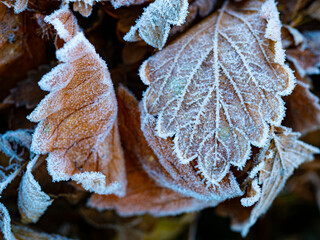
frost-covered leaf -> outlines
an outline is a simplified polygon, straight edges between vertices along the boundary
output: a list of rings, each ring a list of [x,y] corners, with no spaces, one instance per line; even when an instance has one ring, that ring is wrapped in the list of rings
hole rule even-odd
[[[171,28],[170,35],[173,35],[178,32],[182,32],[195,20],[197,16],[204,17],[208,15],[209,15],[216,3],[216,0],[196,0],[192,2],[191,2],[188,8],[188,12],[184,22],[181,26],[174,26]]]
[[[96,208],[99,210],[115,209],[120,216],[128,216],[139,215],[148,213],[154,216],[160,216],[175,215],[183,213],[196,211],[211,206],[216,206],[218,202],[217,201],[205,202],[189,197],[185,196],[170,189],[162,187],[149,177],[142,167],[137,158],[129,153],[125,153],[128,185],[127,183],[126,195],[123,197],[118,197],[114,195],[101,195],[95,194],[89,199],[88,206]]]
[[[120,87],[118,91],[119,119],[119,126],[121,138],[125,153],[126,163],[127,179],[128,183],[125,197],[119,197],[112,195],[102,195],[94,194],[90,199],[88,205],[96,208],[100,210],[111,209],[116,209],[119,214],[123,216],[127,216],[148,213],[155,216],[172,215],[199,210],[209,206],[215,206],[220,201],[214,200],[206,202],[184,195],[162,186],[150,177],[139,162],[139,158],[153,158],[152,161],[158,161],[144,138],[140,129],[139,112],[138,104],[134,97],[124,88]],[[165,171],[164,167],[159,166]]]
[[[18,153],[18,148],[19,146],[29,150],[31,143],[31,132],[24,130],[17,130],[15,131],[9,131],[2,135],[0,135],[0,151],[6,156],[4,159],[0,158],[0,195],[7,186],[20,172],[22,164],[25,162],[24,158],[21,156],[23,152]]]
[[[26,224],[33,223],[37,222],[39,218],[43,215],[46,210],[52,203],[54,200],[49,198],[51,197],[41,190],[41,186],[39,184],[35,179],[32,173],[32,170],[38,159],[38,156],[36,156],[28,163],[26,171],[20,183],[19,191],[18,196],[18,203],[19,209],[21,216],[21,222]]]
[[[246,1],[242,3],[232,3],[226,2],[220,10],[192,29],[173,43],[144,62],[140,69],[140,77],[144,83],[150,85],[144,95],[143,106],[145,113],[145,121],[155,122],[152,131],[161,138],[172,138],[174,143],[172,147],[175,154],[181,163],[186,164],[193,161],[195,166],[210,183],[217,184],[227,175],[232,165],[242,169],[250,155],[250,144],[257,146],[262,146],[266,143],[269,132],[269,123],[279,125],[284,115],[284,104],[281,96],[289,94],[293,89],[294,77],[291,71],[284,63],[284,53],[281,46],[281,38],[280,34],[281,26],[274,0],[265,1]],[[154,150],[157,146],[148,140]],[[151,134],[145,132],[146,137]]]
[[[260,188],[257,183],[261,186],[261,190],[257,190],[255,194],[251,194],[246,199],[242,199],[242,204],[245,206],[250,206],[256,202],[256,203],[251,211],[250,217],[244,221],[233,224],[232,228],[237,231],[241,232],[243,236],[246,236],[251,226],[255,223],[257,219],[267,211],[275,198],[282,189],[285,184],[287,179],[293,174],[294,169],[304,162],[313,160],[313,154],[320,153],[319,149],[316,148],[297,140],[300,135],[301,134],[292,132],[291,129],[283,127],[274,127],[271,140],[260,152],[257,161],[257,166],[251,171],[257,174],[257,176],[250,176],[253,180],[252,185],[256,185],[255,190]]]
[[[8,211],[6,207],[1,203],[0,204],[0,228],[4,239],[7,240],[15,240],[15,238],[11,231],[11,219]]]
[[[122,137],[122,141],[128,150],[129,149],[137,155],[145,171],[159,184],[187,196],[193,197],[205,201],[215,201],[219,202],[232,197],[240,196],[243,194],[232,172],[228,173],[226,177],[216,186],[210,185],[203,177],[196,167],[194,162],[187,164],[181,164],[172,152],[172,148],[173,144],[171,139],[163,139],[154,135],[153,128],[156,122],[151,118],[145,118],[143,113],[141,119],[144,119],[144,122],[140,123],[140,114],[137,101],[134,96],[123,88],[119,88],[118,92],[119,118],[120,124],[120,133]],[[139,126],[141,126],[146,135],[144,136]],[[151,145],[153,149],[145,146]],[[129,129],[124,126],[131,126]]]
[[[154,0],[110,0],[110,1],[114,7],[114,8],[118,8],[124,6],[138,5],[141,4],[152,1]]]
[[[186,17],[188,12],[187,10],[189,5],[188,0],[177,0],[173,1],[167,0],[156,0],[155,2],[150,4],[144,11],[141,17],[137,21],[135,25],[131,27],[130,31],[125,35],[124,39],[127,41],[137,41],[143,39],[147,43],[152,46],[156,48],[162,49],[165,44],[168,37],[172,25],[180,25],[184,23]]]
[[[292,62],[298,73],[303,77],[309,74],[320,74],[320,31],[307,31],[303,33],[304,39],[303,45],[297,48],[289,49],[286,51],[287,59]]]
[[[1,2],[7,6],[11,8],[12,7],[14,8],[14,12],[17,13],[19,13],[23,11],[27,8],[28,0],[1,0],[0,2]]]
[[[286,108],[287,108],[285,121],[285,125],[302,134],[306,134],[306,133],[314,131],[320,128],[320,111],[319,98],[310,91],[309,86],[305,83],[301,81],[297,81],[297,83],[291,95],[286,98]]]
[[[73,23],[61,21],[61,16],[69,20],[75,18],[66,6],[49,16],[46,20],[56,28],[60,38],[67,42],[56,53],[57,58],[61,63],[43,77],[39,83],[41,88],[50,92],[40,103],[34,111],[28,117],[31,121],[40,122],[35,131],[32,142],[32,151],[39,154],[50,153],[47,159],[48,165],[48,170],[54,181],[60,181],[72,179],[80,184],[87,190],[102,194],[108,194],[112,193],[123,196],[126,183],[124,162],[116,120],[117,108],[115,95],[107,66],[97,53],[92,45],[85,37],[83,33],[74,30],[79,28]]]

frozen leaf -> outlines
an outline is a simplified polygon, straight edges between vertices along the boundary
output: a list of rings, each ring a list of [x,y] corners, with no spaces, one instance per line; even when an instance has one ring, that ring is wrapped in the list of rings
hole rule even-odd
[[[143,39],[147,43],[152,46],[156,48],[162,49],[165,44],[170,32],[171,25],[180,25],[184,23],[186,17],[188,12],[187,10],[189,5],[188,0],[178,0],[174,1],[164,0],[156,0],[155,2],[150,4],[144,11],[141,17],[137,21],[136,23],[125,36],[123,40],[130,41],[137,41]]]
[[[190,4],[188,8],[188,13],[185,19],[185,22],[180,26],[173,26],[170,32],[170,35],[173,35],[178,32],[182,32],[195,20],[197,16],[204,17],[208,15],[213,9],[216,3],[216,0],[196,0],[191,3]]]
[[[307,31],[303,33],[304,40],[302,46],[295,48],[286,50],[287,55],[287,59],[292,62],[298,73],[303,77],[309,74],[319,74],[320,72],[319,67],[320,69],[320,31]]]
[[[47,194],[41,190],[41,186],[39,184],[35,179],[32,173],[32,170],[38,159],[38,156],[36,156],[28,163],[26,172],[25,173],[20,184],[18,198],[18,203],[19,209],[21,216],[21,222],[26,224],[33,223],[37,222],[39,218],[43,215],[46,210],[53,202]]]
[[[1,2],[7,6],[9,7],[13,7],[16,14],[21,12],[25,10],[27,8],[28,0],[1,0],[0,2]]]
[[[115,7],[113,8],[118,8],[124,6],[138,5],[141,4],[152,1],[153,0],[110,0],[112,4]]]
[[[41,88],[50,92],[40,103],[34,111],[28,117],[31,121],[40,122],[35,131],[32,142],[32,150],[36,153],[40,154],[50,153],[47,159],[48,165],[48,170],[54,181],[60,181],[72,179],[80,184],[87,190],[102,194],[108,194],[112,193],[123,196],[126,183],[124,162],[116,120],[117,107],[115,95],[107,66],[96,52],[94,48],[81,32],[77,33],[75,23],[67,22],[66,26],[60,19],[69,12],[68,20],[75,18],[65,6],[48,17],[47,21],[53,24],[59,35],[66,43],[56,53],[57,58],[61,63],[43,77],[39,83]]]
[[[241,169],[250,155],[250,144],[257,146],[263,146],[267,142],[269,131],[269,123],[279,126],[284,116],[284,104],[281,96],[289,94],[292,90],[294,85],[294,77],[290,69],[284,63],[284,52],[281,46],[281,38],[280,34],[281,26],[274,0],[266,1],[247,1],[243,3],[232,3],[226,2],[220,10],[192,29],[173,43],[144,62],[140,69],[140,77],[144,83],[150,85],[144,95],[143,104],[145,118],[141,123],[147,121],[155,123],[151,132],[163,139],[173,139],[172,150],[179,161],[183,165],[194,161],[194,165],[210,184],[216,185],[227,176],[231,165]],[[144,130],[145,135],[153,149],[157,148],[157,143],[151,143],[147,136],[151,133]]]
[[[139,114],[138,104],[134,97],[124,88],[120,87],[118,92],[119,114],[119,127],[126,158],[126,163],[127,179],[128,183],[125,197],[119,197],[112,195],[102,195],[94,194],[90,199],[88,206],[96,208],[100,210],[109,209],[116,209],[120,215],[125,216],[148,213],[155,216],[174,215],[184,212],[189,212],[199,210],[209,206],[215,206],[219,202],[215,200],[208,202],[202,201],[186,196],[164,187],[155,182],[145,171],[139,161],[139,157],[147,158],[154,157],[153,161],[158,161],[152,152],[144,138],[140,129]]]
[[[127,178],[128,183],[125,197],[118,197],[114,195],[101,195],[95,194],[89,199],[88,206],[96,208],[99,210],[115,209],[120,216],[128,216],[139,215],[147,213],[156,216],[177,215],[186,212],[193,212],[213,205],[213,206],[217,205],[218,201],[204,202],[181,194],[164,187],[159,186],[154,180],[150,178],[144,170],[136,157],[129,153],[125,153],[126,160]]]
[[[295,67],[299,74],[303,77],[307,75],[308,74],[320,74],[320,69],[319,71],[320,63],[320,50],[319,52],[315,52],[309,49],[301,50],[303,49],[289,49],[286,51],[287,55],[287,59],[293,63]]]
[[[25,130],[18,130],[14,131],[9,131],[4,134],[0,136],[0,151],[5,154],[6,158],[0,162],[0,195],[7,186],[20,172],[22,164],[26,161],[22,157],[23,152],[18,153],[18,146],[23,147],[29,150],[31,143],[31,133]]]
[[[228,173],[226,177],[216,186],[213,186],[205,180],[199,171],[195,166],[194,162],[187,164],[181,164],[172,151],[173,142],[169,139],[163,139],[156,136],[152,130],[155,124],[155,120],[144,118],[143,112],[141,118],[145,120],[140,124],[140,113],[137,101],[132,94],[123,88],[119,88],[118,93],[118,97],[120,129],[120,133],[122,137],[125,146],[137,155],[146,172],[159,184],[187,196],[193,197],[205,201],[222,201],[228,198],[239,196],[243,194],[232,172]],[[141,132],[140,125],[146,134],[146,138]],[[150,144],[153,148],[147,147]],[[130,128],[125,126],[131,126]]]
[[[15,240],[15,238],[11,231],[11,219],[8,211],[6,207],[1,203],[0,204],[0,228],[3,235],[3,238],[6,240]]]
[[[285,125],[292,128],[295,131],[299,132],[303,134],[314,131],[320,128],[320,111],[319,98],[310,91],[309,86],[305,83],[301,81],[297,81],[297,83],[291,95],[286,98],[286,108],[287,108],[285,121]]]
[[[260,151],[257,162],[257,170],[253,169],[252,172],[256,172],[258,176],[250,176],[254,177],[253,186],[257,180],[261,188],[261,194],[257,190],[258,197],[257,195],[258,200],[251,211],[249,219],[232,226],[233,229],[242,233],[242,236],[246,236],[251,226],[255,223],[257,219],[267,211],[275,198],[282,189],[285,184],[287,179],[293,174],[294,169],[304,162],[313,160],[313,154],[319,153],[319,149],[313,147],[298,140],[297,140],[301,134],[292,132],[291,129],[283,127],[274,127],[271,141]],[[246,199],[242,199],[242,203],[246,203]],[[259,185],[255,188],[258,189]]]

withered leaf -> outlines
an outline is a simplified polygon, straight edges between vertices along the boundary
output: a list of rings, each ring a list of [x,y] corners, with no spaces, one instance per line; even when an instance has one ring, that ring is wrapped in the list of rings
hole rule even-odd
[[[9,7],[13,7],[15,13],[19,13],[23,11],[27,8],[28,0],[1,0],[0,2],[1,2],[7,6]]]
[[[4,5],[0,3],[0,61],[0,71],[8,64],[23,55],[24,52],[23,47],[23,34],[24,34],[22,26],[23,24],[21,16],[15,14],[11,11]]]
[[[170,32],[171,25],[179,25],[183,24],[187,15],[189,5],[188,0],[179,0],[173,1],[161,0],[157,0],[150,4],[144,11],[141,17],[137,21],[135,25],[131,27],[130,31],[125,35],[124,40],[129,41],[137,41],[143,39],[147,43],[152,46],[156,48],[162,49],[165,44]]]
[[[243,195],[235,178],[231,172],[216,186],[212,186],[206,181],[198,170],[194,165],[194,163],[184,164],[179,163],[178,159],[173,155],[172,150],[173,142],[169,139],[163,139],[155,136],[153,131],[154,121],[144,118],[143,112],[141,117],[145,121],[141,124],[140,119],[140,113],[137,101],[125,88],[119,88],[118,93],[119,116],[121,124],[120,132],[121,136],[125,136],[122,141],[124,145],[138,156],[140,162],[147,173],[160,185],[167,187],[184,195],[196,198],[205,201],[222,201],[228,198]],[[145,138],[139,126],[147,133]],[[156,146],[154,149],[147,147],[149,144]]]
[[[0,195],[7,186],[20,172],[22,166],[25,160],[22,156],[23,152],[19,153],[17,149],[19,146],[24,148],[28,150],[30,149],[31,141],[31,132],[24,130],[17,130],[15,131],[9,131],[4,134],[0,135],[0,151],[5,155],[4,159],[1,155],[0,162]]]
[[[153,129],[156,135],[162,138],[173,138],[174,145],[173,150],[181,163],[185,164],[195,160],[196,166],[206,179],[213,184],[217,184],[228,174],[231,164],[241,169],[245,164],[250,154],[250,144],[257,146],[263,146],[267,141],[269,129],[268,123],[279,125],[284,115],[284,104],[281,96],[289,94],[292,90],[294,85],[294,77],[291,71],[284,63],[284,53],[281,46],[281,26],[275,4],[273,0],[265,1],[246,1],[242,3],[232,3],[226,2],[220,10],[192,29],[173,43],[144,62],[140,69],[140,77],[144,83],[150,85],[144,96],[143,105],[146,119],[152,119],[156,123]],[[151,143],[153,149],[158,147]]]
[[[46,193],[41,190],[41,186],[39,184],[35,179],[32,173],[32,170],[37,161],[39,156],[36,156],[28,163],[26,171],[20,183],[18,197],[18,205],[21,216],[21,222],[26,224],[33,223],[37,222],[39,218],[43,215],[47,208],[52,204],[53,200]]]
[[[302,134],[305,134],[316,130],[320,128],[320,111],[319,98],[310,91],[309,86],[305,83],[298,80],[294,89],[291,95],[286,98],[286,108],[287,108],[285,121],[285,125]]]
[[[195,0],[189,4],[188,11],[188,13],[183,24],[180,26],[174,26],[171,28],[170,35],[173,35],[178,32],[182,32],[195,20],[197,16],[204,17],[208,15],[209,15],[216,3],[216,0]]]
[[[88,203],[89,207],[94,207],[100,210],[111,209],[116,209],[119,214],[123,216],[127,216],[148,213],[155,216],[174,215],[184,212],[189,212],[199,210],[209,206],[213,206],[217,205],[218,201],[214,200],[206,202],[184,195],[162,186],[153,180],[143,168],[139,161],[139,157],[149,158],[152,157],[154,161],[158,161],[152,152],[143,136],[142,132],[139,128],[140,125],[138,104],[134,97],[125,88],[120,87],[118,91],[119,119],[119,125],[120,133],[124,149],[126,162],[127,179],[128,183],[125,197],[119,197],[112,195],[102,195],[94,194],[90,199]]]
[[[8,211],[6,207],[1,203],[0,204],[0,228],[4,239],[7,240],[15,240],[15,238],[11,231],[11,219]]]
[[[303,44],[299,47],[291,49],[286,50],[288,60],[292,62],[298,73],[303,77],[309,74],[320,74],[320,40],[319,42],[320,35],[320,31],[307,31],[303,33],[304,40]]]
[[[105,63],[96,52],[94,48],[81,32],[77,32],[76,22],[70,22],[74,17],[66,5],[48,17],[47,21],[54,25],[59,35],[66,43],[56,53],[57,58],[61,63],[43,77],[39,83],[41,88],[50,92],[40,103],[34,111],[28,117],[31,121],[40,122],[35,131],[32,142],[32,150],[36,153],[50,153],[47,159],[48,165],[48,170],[54,181],[73,180],[78,182],[87,190],[102,194],[109,194],[124,195],[126,182],[124,162],[116,120],[117,110],[115,94],[108,69]]]
[[[248,203],[247,207],[256,203],[251,211],[250,217],[244,221],[233,225],[232,228],[237,231],[241,232],[243,236],[246,236],[251,226],[255,223],[258,218],[268,210],[275,198],[285,185],[286,181],[293,173],[294,169],[298,167],[301,163],[313,160],[313,155],[320,152],[318,148],[313,147],[298,140],[300,134],[298,133],[292,132],[290,128],[280,127],[274,127],[271,141],[260,151],[255,169],[252,170],[252,173],[256,173],[257,177],[252,174],[253,181],[253,185],[257,185],[257,182],[261,187],[261,191],[256,191],[257,195],[253,194],[246,199],[242,203]],[[251,200],[251,204],[247,202]]]
[[[33,239],[42,240],[72,240],[72,239],[55,234],[49,234],[42,232],[35,231],[32,229],[25,226],[17,225],[12,225],[11,228],[16,240],[35,240]]]

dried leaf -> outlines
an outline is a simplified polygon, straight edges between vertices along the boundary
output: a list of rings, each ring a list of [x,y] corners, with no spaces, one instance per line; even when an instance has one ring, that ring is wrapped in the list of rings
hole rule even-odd
[[[128,216],[147,213],[155,216],[174,215],[184,212],[189,212],[199,210],[209,206],[215,206],[219,202],[215,200],[209,202],[205,202],[185,196],[181,194],[166,188],[156,183],[144,170],[138,159],[140,155],[147,159],[154,156],[149,154],[153,152],[148,146],[144,138],[140,129],[139,114],[138,104],[134,97],[124,88],[120,86],[118,93],[119,115],[119,125],[121,137],[125,152],[127,176],[128,183],[125,196],[120,198],[113,195],[102,195],[94,194],[90,199],[88,203],[89,207],[94,207],[100,210],[111,209],[116,209],[121,216]]]
[[[143,105],[146,121],[156,122],[152,130],[159,138],[172,138],[174,143],[174,153],[183,165],[195,161],[194,165],[210,184],[217,185],[228,173],[231,165],[242,169],[250,155],[250,144],[257,146],[263,146],[268,139],[269,129],[268,123],[279,126],[284,116],[284,104],[280,96],[289,94],[293,89],[294,77],[291,71],[284,63],[284,53],[281,46],[281,38],[280,34],[281,26],[274,0],[265,1],[247,1],[243,3],[232,3],[226,2],[220,10],[192,29],[176,41],[144,62],[140,69],[140,77],[144,83],[150,85],[144,96]],[[148,140],[153,149],[158,148],[157,143],[152,143]],[[150,134],[143,130],[147,138]]]
[[[23,45],[23,34],[24,34],[22,26],[22,17],[18,15],[13,14],[7,7],[0,3],[0,50],[1,48],[0,55],[0,68],[1,70],[7,66],[10,63],[22,56],[24,52]]]
[[[18,205],[21,216],[21,222],[25,224],[32,223],[36,223],[38,220],[44,213],[48,207],[52,204],[53,200],[46,193],[41,190],[41,186],[39,184],[35,179],[32,173],[32,170],[38,159],[38,156],[36,156],[28,163],[26,171],[20,183],[18,197]]]
[[[31,121],[40,122],[33,135],[32,150],[37,154],[50,153],[47,159],[48,165],[48,170],[54,181],[73,180],[78,182],[87,190],[102,194],[110,194],[123,195],[126,183],[124,161],[117,127],[116,118],[117,109],[115,96],[109,72],[105,63],[96,52],[94,48],[84,36],[82,32],[77,33],[75,23],[70,22],[74,17],[66,6],[47,17],[47,21],[54,25],[59,35],[66,43],[56,53],[58,59],[61,63],[44,76],[39,83],[40,87],[44,90],[51,91],[28,117]],[[66,25],[61,19],[68,18]]]
[[[23,226],[16,225],[12,225],[12,232],[13,232],[15,237],[19,240],[35,240],[33,239],[42,240],[70,240],[72,239],[68,238],[58,235],[54,234],[49,234],[42,232],[38,232],[31,229],[27,227]]]
[[[15,131],[9,131],[4,134],[0,136],[0,151],[5,154],[6,158],[1,159],[0,170],[0,195],[7,186],[20,172],[22,164],[26,161],[20,156],[24,153],[18,153],[17,147],[19,146],[23,147],[29,150],[31,143],[31,132],[24,130],[17,130]]]
[[[140,113],[137,101],[126,89],[120,87],[118,91],[118,97],[120,129],[123,144],[126,146],[126,149],[134,153],[139,158],[140,162],[147,173],[160,185],[167,187],[184,195],[196,198],[205,201],[222,201],[225,199],[239,196],[243,194],[239,187],[235,177],[231,173],[220,182],[218,186],[212,186],[206,182],[192,163],[188,164],[180,164],[178,160],[172,153],[172,141],[163,139],[156,137],[152,131],[152,127],[155,123],[146,121],[142,123],[142,129],[149,133],[145,137],[140,129]],[[150,144],[157,147],[153,149],[146,147]],[[142,113],[142,120],[144,118]]]
[[[162,49],[165,44],[167,39],[169,35],[171,25],[179,25],[183,24],[187,15],[189,5],[188,0],[178,0],[174,1],[164,0],[156,0],[155,2],[150,4],[144,11],[141,17],[125,36],[123,40],[130,41],[137,41],[143,39],[147,43],[152,46],[156,48]]]
[[[10,8],[11,7],[15,8],[14,9],[14,12],[17,14],[23,11],[27,8],[28,0],[1,0],[0,2],[1,2]]]
[[[250,200],[248,199],[242,199],[242,203],[248,203],[248,200],[251,202],[245,206],[253,205],[253,203],[257,202],[252,209],[249,219],[243,222],[239,222],[231,227],[234,229],[241,232],[242,236],[246,236],[250,228],[257,220],[257,219],[267,211],[275,198],[282,189],[285,184],[287,179],[293,174],[294,169],[304,162],[313,160],[313,155],[320,152],[318,148],[313,147],[298,140],[297,140],[301,134],[292,132],[291,129],[283,127],[276,127],[273,129],[272,140],[260,151],[257,162],[257,166],[251,171],[258,175],[251,174],[250,178],[253,178],[253,182],[257,181],[261,187],[261,193],[257,190],[258,195],[257,197],[253,194]]]
[[[286,108],[287,108],[285,121],[285,125],[302,134],[306,134],[310,132],[314,131],[320,128],[320,111],[319,98],[310,91],[309,86],[301,81],[297,81],[297,83],[291,95],[286,98]]]
[[[3,238],[6,240],[15,240],[15,238],[11,231],[11,219],[8,211],[6,207],[1,203],[0,204],[0,228],[3,235]]]
[[[188,13],[183,24],[180,26],[173,26],[170,32],[170,35],[173,35],[178,32],[183,32],[187,27],[191,25],[191,23],[195,20],[198,15],[201,17],[204,17],[210,14],[214,7],[216,3],[216,0],[196,0],[191,3],[190,4],[188,8]]]
[[[320,74],[320,40],[319,42],[320,35],[320,31],[308,31],[303,33],[304,37],[304,42],[301,47],[297,48],[289,49],[286,51],[287,55],[287,59],[292,62],[298,73],[303,77],[309,74]]]

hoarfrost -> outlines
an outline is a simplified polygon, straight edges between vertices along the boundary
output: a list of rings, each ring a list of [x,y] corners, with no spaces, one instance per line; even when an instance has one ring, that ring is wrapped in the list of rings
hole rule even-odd
[[[175,42],[153,56],[143,63],[140,69],[140,76],[143,82],[150,85],[144,95],[143,106],[146,118],[157,121],[153,131],[161,138],[173,138],[175,154],[183,165],[195,160],[200,171],[210,184],[216,185],[228,174],[231,164],[241,169],[250,155],[250,144],[261,147],[266,144],[269,133],[269,123],[278,126],[284,117],[284,103],[281,97],[290,93],[294,86],[294,77],[290,69],[284,64],[283,51],[281,47],[280,24],[274,1],[247,1],[243,3],[226,2],[220,10],[190,30]]]
[[[246,236],[250,228],[257,220],[257,219],[267,211],[275,198],[282,189],[286,181],[293,173],[294,169],[304,162],[313,160],[313,155],[320,152],[318,148],[313,147],[298,140],[297,140],[301,134],[292,132],[290,128],[280,127],[274,127],[271,140],[268,143],[259,153],[258,162],[264,162],[264,169],[259,170],[258,183],[261,187],[261,193],[257,192],[258,203],[256,203],[251,211],[250,217],[245,221],[232,225],[233,230],[241,232],[242,236]],[[256,185],[256,179],[253,180],[253,185]],[[244,198],[241,202],[245,203]]]
[[[124,36],[124,40],[129,41],[137,41],[143,39],[147,43],[152,46],[156,48],[162,49],[165,44],[167,39],[169,35],[171,25],[176,25],[178,26],[184,23],[186,17],[188,12],[187,10],[189,5],[188,0],[178,0],[174,1],[166,0],[156,0],[155,2],[150,4],[144,11],[141,17],[137,21],[135,25],[131,27],[130,31]]]
[[[82,32],[78,32],[78,28],[71,11],[64,7],[45,19],[57,28],[59,36],[67,42],[56,53],[58,59],[61,63],[42,78],[39,83],[42,88],[51,91],[28,117],[31,121],[40,122],[34,132],[31,150],[38,154],[50,153],[47,159],[48,165],[48,170],[54,181],[59,181],[72,179],[82,184],[85,189],[101,194],[108,194],[112,193],[123,196],[126,183],[123,154],[122,152],[116,120],[117,109],[115,95],[109,71],[105,63],[95,51],[94,46],[87,40]],[[69,19],[67,21],[60,19]]]
[[[46,210],[53,202],[47,194],[41,190],[41,186],[39,184],[35,179],[32,174],[32,170],[37,161],[39,156],[36,156],[28,163],[26,171],[20,183],[18,197],[18,205],[21,216],[21,222],[26,224],[31,223],[36,223],[41,216],[43,215]]]

